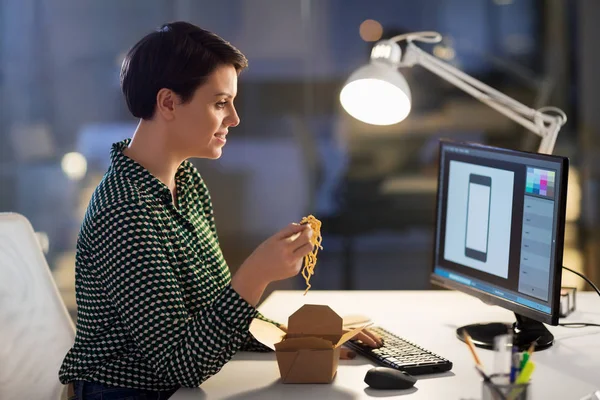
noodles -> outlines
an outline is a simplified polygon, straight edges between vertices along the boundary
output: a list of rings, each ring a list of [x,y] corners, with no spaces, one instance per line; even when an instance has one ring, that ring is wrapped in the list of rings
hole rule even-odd
[[[303,218],[300,222],[302,224],[306,223],[309,224],[313,232],[313,234],[310,241],[313,246],[312,252],[306,255],[304,259],[304,263],[302,271],[302,275],[306,281],[307,287],[304,293],[305,296],[311,286],[309,282],[311,277],[314,273],[314,269],[317,261],[317,256],[318,250],[323,248],[321,247],[322,238],[320,230],[321,226],[321,221],[316,218],[312,215]]]

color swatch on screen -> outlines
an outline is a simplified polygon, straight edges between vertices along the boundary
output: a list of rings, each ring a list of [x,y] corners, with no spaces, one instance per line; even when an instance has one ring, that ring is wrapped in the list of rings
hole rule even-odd
[[[550,171],[537,168],[528,167],[527,170],[526,189],[526,193],[534,194],[549,197],[554,197],[555,183],[555,171]]]

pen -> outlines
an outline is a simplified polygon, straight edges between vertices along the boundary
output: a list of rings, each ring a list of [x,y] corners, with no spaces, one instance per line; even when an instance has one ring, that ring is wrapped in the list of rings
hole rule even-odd
[[[520,363],[520,359],[518,351],[518,346],[514,343],[515,338],[513,337],[512,349],[511,353],[511,361],[509,374],[510,384],[514,383],[517,377],[517,373],[519,368]]]
[[[523,370],[516,381],[516,384],[523,384],[529,382],[531,376],[535,368],[535,364],[533,361],[529,361],[525,366]]]
[[[529,354],[528,352],[524,352],[520,363],[519,370],[519,371],[523,371],[523,370],[529,359]]]
[[[523,357],[521,361],[519,370],[522,371],[525,366],[530,358],[532,354],[534,351],[537,340],[536,338],[536,341],[533,341],[527,351],[523,353]]]
[[[528,361],[520,375],[516,381],[516,385],[522,385],[528,383],[535,368],[535,363],[531,361]],[[524,390],[523,386],[518,388],[513,388],[507,397],[508,400],[513,400]]]
[[[463,337],[475,361],[476,365],[483,369],[483,366],[476,352],[475,347],[469,334],[464,329],[463,333]]]

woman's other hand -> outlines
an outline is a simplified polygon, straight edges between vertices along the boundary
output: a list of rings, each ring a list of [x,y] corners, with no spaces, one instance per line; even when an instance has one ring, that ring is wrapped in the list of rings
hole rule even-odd
[[[359,340],[366,345],[373,348],[380,348],[383,344],[383,340],[379,335],[372,331],[367,328],[358,333],[357,335],[352,338],[352,340]],[[344,333],[348,332],[348,329],[344,329]]]
[[[366,328],[353,337],[352,340],[359,340],[363,343],[370,347],[377,348],[381,347],[383,344],[383,340],[379,335],[372,331]],[[344,347],[342,347],[340,353],[340,359],[344,360],[353,359],[356,357],[356,353],[352,350]],[[344,334],[350,330],[348,329],[344,329]]]

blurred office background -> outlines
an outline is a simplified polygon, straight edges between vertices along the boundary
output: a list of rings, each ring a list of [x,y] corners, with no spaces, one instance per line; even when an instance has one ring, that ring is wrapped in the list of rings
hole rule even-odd
[[[323,247],[312,283],[314,289],[425,289],[429,287],[436,180],[437,140],[442,136],[535,152],[540,139],[419,67],[404,71],[413,93],[413,111],[407,120],[391,127],[374,127],[354,121],[340,107],[337,95],[350,72],[367,62],[374,41],[407,31],[438,30],[445,38],[441,44],[420,46],[494,87],[531,106],[555,105],[564,109],[570,118],[559,137],[554,153],[572,158],[564,265],[585,272],[592,280],[599,281],[600,216],[597,198],[600,178],[600,76],[600,59],[596,42],[600,34],[600,3],[595,0],[219,0],[1,0],[0,13],[0,211],[21,212],[33,223],[66,304],[74,314],[74,269],[76,236],[89,198],[107,168],[110,144],[132,135],[137,122],[129,115],[120,91],[118,77],[123,55],[139,38],[166,21],[186,20],[217,33],[234,44],[249,57],[250,68],[241,75],[237,105],[242,124],[233,130],[219,161],[195,161],[211,190],[222,247],[231,269],[235,270],[255,246],[288,223],[312,213],[323,221]],[[270,289],[302,289],[305,285],[302,277],[271,285]],[[564,274],[564,284],[584,288],[578,278]]]

